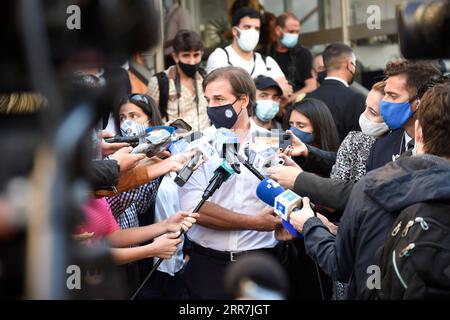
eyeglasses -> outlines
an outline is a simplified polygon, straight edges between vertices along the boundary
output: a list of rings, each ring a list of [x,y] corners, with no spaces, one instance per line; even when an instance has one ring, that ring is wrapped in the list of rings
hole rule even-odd
[[[130,101],[141,102],[147,105],[148,106],[150,106],[150,103],[148,99],[145,95],[136,93],[137,94],[131,94],[129,97]]]

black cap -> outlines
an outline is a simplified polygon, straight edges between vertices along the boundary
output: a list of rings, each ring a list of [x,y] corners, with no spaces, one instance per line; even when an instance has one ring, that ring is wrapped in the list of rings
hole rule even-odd
[[[255,85],[258,90],[263,90],[268,88],[273,87],[275,88],[280,96],[283,94],[281,87],[278,84],[273,78],[261,75],[259,75],[255,80]]]

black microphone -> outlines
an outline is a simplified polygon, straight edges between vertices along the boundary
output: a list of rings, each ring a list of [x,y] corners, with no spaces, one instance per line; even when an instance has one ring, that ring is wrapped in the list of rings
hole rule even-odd
[[[199,162],[201,158],[202,152],[201,152],[197,150],[195,153],[194,157],[187,163],[185,165],[177,174],[177,175],[174,180],[174,181],[178,186],[183,187],[192,175],[195,167]]]
[[[120,135],[116,136],[104,139],[106,143],[126,143],[130,144],[130,146],[134,147],[138,145],[139,144],[140,136],[123,136]]]
[[[216,190],[220,188],[220,187],[231,175],[235,173],[235,170],[229,165],[224,158],[218,168],[214,172],[214,174],[204,192],[202,196],[202,200],[192,212],[198,212],[199,209],[207,199],[209,199]]]
[[[265,179],[264,176],[243,157],[239,154],[236,152],[235,151],[235,155],[238,160],[253,174],[261,181]]]

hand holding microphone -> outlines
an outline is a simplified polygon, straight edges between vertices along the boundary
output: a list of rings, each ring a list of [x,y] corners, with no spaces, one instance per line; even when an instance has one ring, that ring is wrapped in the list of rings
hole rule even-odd
[[[310,218],[315,216],[315,214],[311,207],[310,203],[310,199],[306,197],[304,197],[299,201],[301,201],[302,207],[299,211],[295,211],[291,212],[289,217],[289,221],[295,228],[297,230],[301,233],[303,232],[303,228],[306,221]]]
[[[286,190],[274,180],[266,178],[259,183],[256,191],[257,197],[270,206],[274,208],[275,213],[282,219],[282,223],[285,229],[294,236],[301,236],[290,222],[290,216],[292,212],[299,211],[302,205],[302,198],[290,190]],[[309,199],[308,204],[309,206]]]

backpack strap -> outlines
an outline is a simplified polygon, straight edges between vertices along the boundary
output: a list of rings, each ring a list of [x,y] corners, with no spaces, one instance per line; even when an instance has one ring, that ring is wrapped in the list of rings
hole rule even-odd
[[[168,121],[168,112],[167,112],[169,97],[169,80],[167,75],[164,71],[157,73],[154,76],[157,78],[160,96],[159,94],[159,107],[161,114],[162,117],[167,119]]]
[[[228,51],[224,48],[221,49],[225,52],[225,53],[227,57],[227,62],[229,66],[232,66],[232,64],[231,64]]]
[[[149,82],[150,77],[151,79],[151,74],[148,69],[144,66],[140,64],[133,59],[132,58],[129,62],[129,71],[133,73],[137,78],[147,86],[148,86]]]
[[[264,54],[262,54],[260,53],[262,59],[265,65],[268,72],[270,72],[272,68],[270,67],[268,67],[267,62],[267,58],[268,56]],[[256,55],[255,57],[255,62],[256,60]]]

